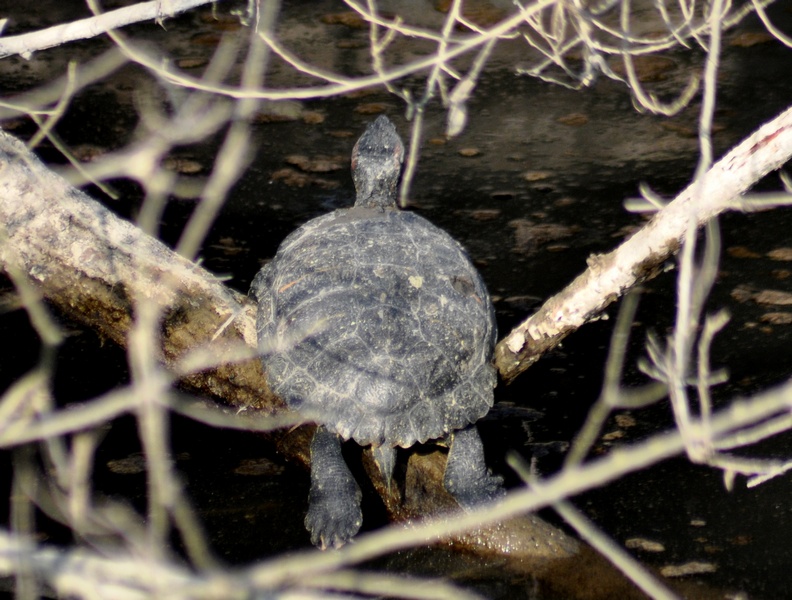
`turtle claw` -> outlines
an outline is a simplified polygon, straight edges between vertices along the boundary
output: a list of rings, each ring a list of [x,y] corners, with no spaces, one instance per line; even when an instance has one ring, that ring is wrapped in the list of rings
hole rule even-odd
[[[305,519],[305,525],[310,533],[312,544],[323,550],[330,548],[339,548],[351,540],[360,528],[362,521],[362,513],[359,505],[344,505],[337,499],[330,502],[317,501],[312,498],[308,512]]]

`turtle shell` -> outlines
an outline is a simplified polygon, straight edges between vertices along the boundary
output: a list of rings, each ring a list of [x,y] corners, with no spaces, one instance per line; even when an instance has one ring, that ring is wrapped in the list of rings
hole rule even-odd
[[[417,214],[395,210],[355,207],[313,219],[286,238],[275,257],[254,280],[253,292],[259,303],[257,326],[260,352],[271,388],[292,408],[343,436],[364,445],[407,446],[446,435],[483,417],[492,405],[496,374],[491,360],[497,331],[491,301],[481,278],[458,242]]]

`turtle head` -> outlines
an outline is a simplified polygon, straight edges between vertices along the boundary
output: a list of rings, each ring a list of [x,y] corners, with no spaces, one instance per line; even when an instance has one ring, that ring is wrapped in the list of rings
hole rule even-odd
[[[355,207],[384,208],[396,208],[397,187],[404,155],[404,146],[391,121],[384,114],[370,124],[355,146],[352,153],[352,173],[357,193]]]

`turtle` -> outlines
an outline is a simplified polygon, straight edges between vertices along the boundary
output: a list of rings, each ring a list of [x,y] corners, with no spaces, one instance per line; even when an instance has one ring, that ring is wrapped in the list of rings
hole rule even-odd
[[[309,506],[305,522],[313,544],[321,548],[340,547],[354,536],[362,525],[361,492],[341,453],[342,439],[370,447],[384,480],[390,485],[398,447],[406,448],[432,440],[445,441],[450,448],[442,484],[460,506],[469,510],[504,494],[502,478],[491,473],[485,462],[482,442],[474,424],[491,409],[497,377],[492,357],[497,334],[493,305],[484,282],[460,243],[418,214],[398,208],[397,191],[405,149],[393,123],[383,115],[370,124],[354,146],[351,165],[357,196],[354,205],[312,219],[285,238],[273,259],[256,274],[249,294],[258,305],[256,326],[260,356],[270,387],[288,406],[318,424],[311,442]]]

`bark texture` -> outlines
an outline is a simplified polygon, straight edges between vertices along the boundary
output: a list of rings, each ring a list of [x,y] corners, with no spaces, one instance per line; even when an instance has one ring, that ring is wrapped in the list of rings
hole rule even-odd
[[[171,251],[168,247],[120,218],[46,168],[20,141],[0,131],[0,269],[13,269],[35,284],[43,296],[60,310],[124,347],[135,319],[135,304],[143,300],[155,303],[161,313],[161,350],[165,369],[175,369],[186,354],[200,348],[210,351],[218,364],[182,379],[182,385],[230,404],[276,414],[285,408],[269,391],[258,359],[224,363],[223,356],[234,357],[241,345],[254,351],[256,344],[254,303],[223,285],[211,273]],[[578,543],[561,531],[530,515],[458,538],[454,543],[473,551],[488,554],[508,554],[516,560],[541,560],[570,557],[578,551]],[[404,502],[397,501],[384,486],[377,486],[392,517],[403,521],[448,511],[453,506],[441,484],[445,457],[439,450],[409,462]],[[271,434],[280,451],[296,461],[307,464],[311,426]]]
[[[606,307],[636,285],[653,277],[660,272],[662,264],[678,250],[689,230],[691,220],[697,228],[726,210],[751,210],[750,203],[742,202],[740,197],[761,178],[784,165],[792,156],[792,107],[760,128],[713,165],[701,179],[693,183],[653,217],[650,222],[610,253],[589,257],[587,269],[560,293],[546,301],[538,311],[514,329],[496,348],[496,362],[503,380],[510,381],[533,364],[547,351],[555,347],[570,333],[599,316]]]

